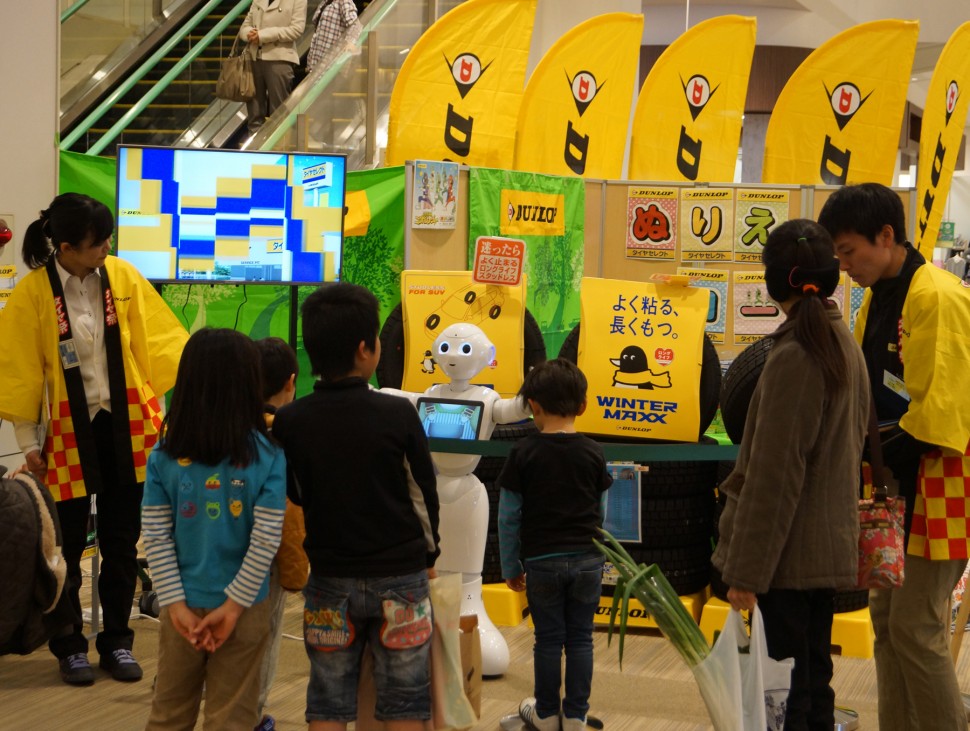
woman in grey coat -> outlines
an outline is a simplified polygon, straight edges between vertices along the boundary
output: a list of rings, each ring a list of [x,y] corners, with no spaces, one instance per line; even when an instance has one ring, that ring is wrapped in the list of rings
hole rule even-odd
[[[712,560],[729,588],[728,599],[735,609],[761,608],[769,653],[774,659],[795,658],[785,730],[833,729],[834,699],[830,650],[834,590],[855,586],[857,574],[859,467],[869,414],[869,384],[864,359],[834,302],[829,300],[841,277],[830,235],[813,221],[799,218],[782,224],[770,234],[762,255],[768,293],[788,315],[785,323],[769,336],[775,340],[751,400],[736,467],[720,487],[728,500],[719,524],[720,539]]]

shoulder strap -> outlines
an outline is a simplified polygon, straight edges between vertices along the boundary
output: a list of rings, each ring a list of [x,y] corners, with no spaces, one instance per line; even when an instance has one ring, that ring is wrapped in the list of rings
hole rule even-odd
[[[884,475],[881,440],[879,433],[877,416],[873,399],[870,397],[870,406],[868,436],[871,474],[873,489],[873,500],[878,501],[885,501],[887,492]]]

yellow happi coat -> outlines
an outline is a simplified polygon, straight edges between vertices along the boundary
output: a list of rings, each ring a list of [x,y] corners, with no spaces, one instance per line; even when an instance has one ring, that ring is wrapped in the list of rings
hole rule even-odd
[[[41,268],[31,272],[16,286],[0,316],[0,372],[2,379],[0,390],[0,417],[14,421],[49,421],[44,449],[48,464],[47,485],[56,501],[86,496],[62,366],[58,352],[58,328],[52,291],[46,270]],[[128,402],[132,449],[137,481],[144,482],[147,457],[156,441],[161,422],[160,406],[155,394],[163,394],[174,385],[179,360],[188,335],[175,316],[146,279],[131,264],[110,255],[105,264],[119,322]],[[112,409],[124,407],[113,403]],[[47,409],[42,420],[42,407]]]
[[[900,342],[906,389],[911,398],[908,410],[900,420],[900,426],[916,439],[942,447],[924,455],[921,460],[912,527],[907,552],[934,560],[970,558],[970,389],[965,385],[970,369],[970,290],[951,274],[929,263],[916,269],[903,305]],[[872,292],[867,291],[855,327],[856,340],[861,343]]]

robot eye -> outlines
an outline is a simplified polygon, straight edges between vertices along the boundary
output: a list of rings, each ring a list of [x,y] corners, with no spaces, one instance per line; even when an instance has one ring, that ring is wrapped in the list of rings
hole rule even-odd
[[[449,349],[449,344],[446,342],[442,342],[439,346],[439,353],[444,354],[448,353]]]
[[[464,343],[461,347],[461,352],[466,355],[471,354],[472,350],[472,346],[468,343]]]

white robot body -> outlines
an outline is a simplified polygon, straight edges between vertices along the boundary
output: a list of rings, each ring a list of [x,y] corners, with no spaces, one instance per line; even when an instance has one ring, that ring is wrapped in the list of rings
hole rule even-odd
[[[502,675],[509,664],[509,651],[505,639],[489,618],[482,600],[482,572],[487,535],[489,506],[486,489],[473,473],[481,456],[447,453],[432,453],[438,474],[440,556],[436,564],[438,571],[461,573],[463,582],[462,615],[478,614],[482,650],[482,674],[488,676]],[[479,327],[465,323],[445,327],[434,343],[433,354],[438,366],[452,381],[430,387],[424,394],[388,389],[382,391],[407,398],[416,406],[419,396],[482,402],[483,406],[479,439],[488,440],[497,424],[518,422],[531,416],[529,408],[519,398],[503,399],[494,389],[468,383],[495,359],[495,348]]]

